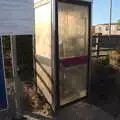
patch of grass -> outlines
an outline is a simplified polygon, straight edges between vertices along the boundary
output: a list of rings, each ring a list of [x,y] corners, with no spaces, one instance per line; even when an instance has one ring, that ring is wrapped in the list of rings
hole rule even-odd
[[[106,58],[100,59],[96,62],[100,65],[108,65],[109,63],[109,57],[107,56]]]

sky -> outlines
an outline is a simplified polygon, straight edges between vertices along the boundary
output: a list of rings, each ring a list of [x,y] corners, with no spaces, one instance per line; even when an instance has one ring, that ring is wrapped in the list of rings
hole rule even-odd
[[[93,0],[93,4],[92,17],[92,21],[93,25],[100,24],[109,23],[109,12],[110,0]],[[117,22],[118,19],[120,19],[120,0],[112,0],[112,21],[113,23]],[[40,1],[38,0],[34,0],[34,2]]]
[[[93,25],[107,23],[109,23],[109,10],[110,0],[93,0],[93,8],[92,13],[93,11],[92,16],[92,21]],[[120,20],[120,0],[111,0],[113,1],[112,4],[113,5],[112,10],[112,22],[116,22],[119,18]]]

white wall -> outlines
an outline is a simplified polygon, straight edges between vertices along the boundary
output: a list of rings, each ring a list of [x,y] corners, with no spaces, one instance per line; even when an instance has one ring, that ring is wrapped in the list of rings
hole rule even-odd
[[[34,1],[32,0],[0,0],[0,34],[6,34],[4,35],[11,33],[16,35],[27,34],[33,34],[34,28]]]

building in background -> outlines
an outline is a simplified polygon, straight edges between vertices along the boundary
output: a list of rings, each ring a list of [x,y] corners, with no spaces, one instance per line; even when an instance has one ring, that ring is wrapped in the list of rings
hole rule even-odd
[[[102,33],[102,35],[109,35],[109,24],[99,24],[95,26],[95,34],[98,33]],[[120,35],[120,25],[119,25],[116,23],[112,23],[111,26],[111,35]]]

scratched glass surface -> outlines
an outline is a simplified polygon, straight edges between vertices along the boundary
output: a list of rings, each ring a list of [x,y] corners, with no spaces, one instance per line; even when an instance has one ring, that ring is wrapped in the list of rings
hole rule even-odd
[[[88,54],[88,7],[70,4],[64,3],[60,3],[59,1],[59,6],[58,23],[59,29],[58,27],[59,35],[59,49],[60,59],[72,58],[73,57],[87,56]],[[86,96],[87,92],[86,86],[87,82],[87,77],[86,79],[87,73],[87,64],[80,64],[69,67],[66,68],[61,62],[60,65],[60,100],[61,104],[65,104],[75,100]]]

